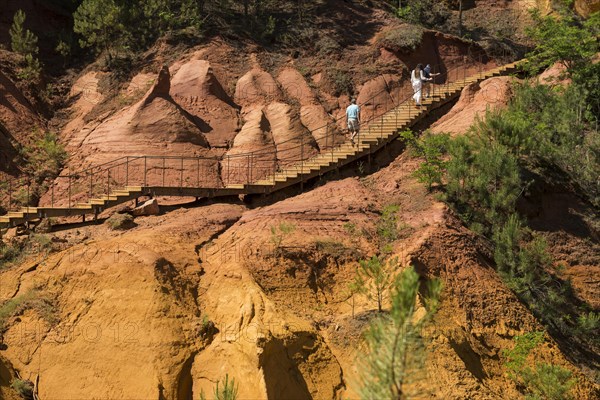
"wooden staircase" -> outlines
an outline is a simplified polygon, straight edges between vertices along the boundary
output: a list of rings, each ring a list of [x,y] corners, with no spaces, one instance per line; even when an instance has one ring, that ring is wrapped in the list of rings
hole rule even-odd
[[[425,116],[428,111],[436,108],[456,98],[467,85],[496,76],[505,75],[515,71],[519,62],[515,62],[467,78],[453,83],[436,86],[433,98],[423,99],[422,107],[418,108],[410,101],[406,101],[388,112],[364,129],[356,139],[354,144],[348,141],[338,147],[287,167],[266,178],[248,184],[234,184],[219,188],[186,188],[162,186],[130,186],[112,191],[107,195],[68,207],[24,207],[17,212],[12,212],[0,217],[0,228],[14,227],[27,221],[43,218],[77,216],[96,215],[109,208],[133,200],[145,195],[168,196],[219,197],[246,194],[271,193],[302,182],[353,162],[384,147],[397,137],[398,132],[409,128]]]

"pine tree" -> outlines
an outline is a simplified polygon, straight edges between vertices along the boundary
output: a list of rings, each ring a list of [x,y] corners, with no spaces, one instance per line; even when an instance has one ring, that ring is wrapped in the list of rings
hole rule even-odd
[[[401,399],[409,398],[412,394],[411,385],[423,377],[425,356],[424,340],[421,335],[421,329],[437,309],[441,288],[440,280],[434,280],[429,283],[427,297],[424,298],[427,311],[425,315],[419,318],[415,317],[419,287],[419,277],[412,266],[401,273],[394,287],[392,292],[390,313],[381,315],[371,325],[365,335],[368,352],[361,359],[360,368],[362,381],[361,398],[366,400]]]
[[[397,267],[397,258],[386,262],[381,258],[377,256],[373,256],[370,260],[361,260],[352,286],[353,292],[364,294],[368,299],[377,302],[378,312],[382,312],[384,302],[388,296],[388,293],[394,284],[394,272]]]
[[[114,0],[84,0],[74,14],[74,31],[83,37],[79,42],[82,47],[92,47],[98,52],[105,51],[109,61],[113,55],[113,51],[118,51],[123,44],[125,39],[125,29],[123,24],[122,13],[121,9]]]
[[[213,395],[215,400],[236,400],[238,395],[238,386],[233,378],[230,380],[227,373],[223,382],[223,384],[220,388],[219,385],[220,381],[217,381],[214,391]],[[200,396],[200,400],[206,400],[206,394],[201,390]]]
[[[38,54],[38,48],[37,46],[38,40],[37,36],[30,31],[24,29],[24,23],[26,19],[25,11],[19,10],[14,15],[13,23],[9,31],[11,39],[11,46],[13,51],[22,55],[25,56],[29,54],[34,55]]]

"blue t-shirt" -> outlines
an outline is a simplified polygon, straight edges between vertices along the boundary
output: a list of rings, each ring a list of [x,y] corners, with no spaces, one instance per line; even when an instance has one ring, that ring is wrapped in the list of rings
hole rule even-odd
[[[426,66],[423,71],[423,75],[427,78],[431,77],[430,76],[431,71],[431,67],[430,66]]]
[[[351,105],[347,107],[346,114],[348,119],[354,119],[359,120],[360,108],[359,106],[355,104],[351,104]]]

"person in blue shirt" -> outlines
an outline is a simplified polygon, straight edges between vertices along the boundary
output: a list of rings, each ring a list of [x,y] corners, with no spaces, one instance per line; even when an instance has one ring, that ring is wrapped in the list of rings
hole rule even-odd
[[[354,145],[354,137],[358,134],[359,130],[360,122],[360,107],[356,103],[356,99],[353,98],[350,105],[346,108],[347,122],[348,130],[351,134],[350,139]]]
[[[423,76],[427,79],[423,82],[425,90],[425,96],[423,97],[427,98],[430,96],[431,88],[431,87],[433,83],[433,77],[434,77],[441,74],[437,73],[431,73],[431,68],[430,64],[427,64],[425,68],[423,70]]]

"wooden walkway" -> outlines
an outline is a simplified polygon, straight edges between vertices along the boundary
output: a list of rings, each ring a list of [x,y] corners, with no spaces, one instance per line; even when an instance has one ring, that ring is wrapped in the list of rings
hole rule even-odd
[[[279,171],[273,170],[267,177],[247,183],[231,184],[220,187],[179,187],[160,185],[125,186],[114,190],[107,191],[107,195],[65,207],[25,207],[18,211],[9,213],[0,217],[0,228],[13,227],[31,220],[36,220],[42,218],[96,215],[109,208],[147,195],[154,196],[175,196],[205,198],[215,198],[235,195],[265,193],[271,193],[303,182],[360,159],[384,147],[397,138],[398,132],[408,129],[424,117],[431,110],[439,107],[459,96],[462,89],[472,83],[482,81],[491,77],[509,74],[515,71],[519,63],[515,62],[443,85],[437,85],[431,98],[423,99],[423,106],[418,108],[408,99],[386,113],[364,128],[354,145],[348,141],[330,150],[298,162]]]

